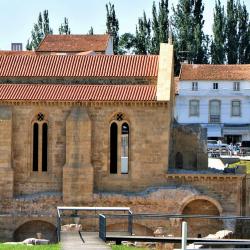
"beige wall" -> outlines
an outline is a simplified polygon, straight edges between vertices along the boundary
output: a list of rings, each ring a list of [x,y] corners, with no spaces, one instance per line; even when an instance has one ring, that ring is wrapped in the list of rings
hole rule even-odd
[[[71,115],[73,107],[68,106],[31,105],[9,106],[9,108],[12,112],[12,138],[9,134],[3,133],[9,125],[3,126],[1,135],[13,140],[12,148],[8,147],[9,155],[12,155],[12,167],[14,170],[14,194],[16,195],[50,191],[62,192],[63,188],[63,167],[67,171],[66,167],[70,160],[66,161],[66,155],[70,158],[79,156],[78,160],[80,164],[84,163],[90,170],[83,170],[88,177],[93,179],[93,188],[89,190],[102,191],[137,191],[157,184],[164,183],[164,175],[167,171],[168,167],[169,121],[165,114],[169,111],[166,103],[157,104],[132,104],[126,105],[117,103],[110,105],[96,105],[78,108],[87,115],[88,121],[83,119],[79,121],[78,139],[79,147],[76,152],[70,153],[75,142],[66,141],[66,133],[70,134],[70,126],[66,126]],[[109,128],[114,115],[121,111],[125,116],[124,121],[127,121],[130,127],[129,158],[129,173],[124,175],[120,174],[115,175],[109,173]],[[43,113],[48,124],[48,172],[32,172],[32,125],[39,111]],[[64,188],[71,183],[65,184]],[[86,153],[90,156],[86,158]],[[91,172],[94,171],[94,177]],[[88,147],[85,146],[89,143]]]

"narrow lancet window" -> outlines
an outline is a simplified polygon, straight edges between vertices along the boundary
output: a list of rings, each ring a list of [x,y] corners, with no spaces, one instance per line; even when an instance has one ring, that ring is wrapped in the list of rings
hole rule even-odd
[[[42,128],[42,171],[45,172],[47,171],[47,156],[48,152],[47,148],[48,136],[48,127],[47,123],[43,123]]]
[[[123,174],[127,174],[128,172],[129,153],[129,127],[127,123],[123,123],[122,126],[121,149],[121,173]]]
[[[110,173],[112,174],[116,174],[117,172],[117,156],[118,154],[117,149],[118,151],[117,144],[117,136],[118,128],[116,123],[115,122],[111,124],[110,129]]]
[[[33,126],[33,171],[38,171],[38,154],[39,154],[38,150],[39,138],[38,133],[39,135],[39,128],[38,123],[34,123]]]

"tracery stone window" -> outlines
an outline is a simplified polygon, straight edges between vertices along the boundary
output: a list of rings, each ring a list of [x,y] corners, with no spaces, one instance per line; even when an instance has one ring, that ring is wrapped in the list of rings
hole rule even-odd
[[[113,174],[128,174],[129,168],[129,125],[124,114],[122,113],[117,113],[113,118],[113,119],[110,126],[110,173]]]
[[[35,172],[47,172],[48,151],[48,124],[46,120],[45,119],[45,115],[41,112],[36,115],[36,119],[34,121],[32,125],[33,127],[33,143],[32,148],[33,146],[32,163],[32,170]]]

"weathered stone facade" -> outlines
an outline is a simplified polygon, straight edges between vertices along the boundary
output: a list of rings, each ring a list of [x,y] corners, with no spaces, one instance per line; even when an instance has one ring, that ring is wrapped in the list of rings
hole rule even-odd
[[[173,124],[171,147],[170,168],[184,169],[189,170],[199,171],[200,170],[204,170],[208,168],[207,143],[207,134],[205,129],[198,125],[181,125],[177,123]]]
[[[242,189],[243,175],[203,174],[169,174],[169,158],[177,152],[169,149],[173,134],[171,125],[172,121],[172,107],[174,102],[173,73],[173,46],[162,45],[159,63],[158,77],[144,76],[145,85],[157,85],[156,99],[152,100],[128,101],[115,100],[111,101],[76,100],[72,101],[62,100],[57,101],[39,100],[9,100],[1,99],[0,108],[0,214],[0,240],[12,239],[19,240],[29,235],[34,237],[40,227],[44,234],[55,230],[56,220],[56,206],[68,205],[91,206],[129,206],[135,212],[181,213],[185,211],[194,212],[196,205],[201,203],[200,213],[241,215],[243,210],[242,205]],[[121,170],[121,148],[118,147],[118,156],[117,173],[110,173],[111,137],[110,126],[114,121],[120,129],[124,122],[129,126],[128,161],[128,171],[125,175]],[[46,170],[41,167],[43,159],[38,161],[38,170],[34,171],[33,165],[34,157],[34,144],[40,145],[47,144]],[[149,234],[162,222],[136,221],[137,231]],[[49,84],[58,84],[58,78],[29,77],[29,84],[38,81]],[[83,80],[88,83],[95,81],[96,85],[113,84],[114,78],[90,78]],[[178,234],[180,225],[179,220],[165,222],[164,226],[170,225],[169,233]],[[40,129],[43,123],[47,123],[47,138],[44,142]],[[0,82],[18,82],[18,77],[0,77]],[[120,77],[119,81],[127,85],[130,81],[129,77]],[[34,139],[34,126],[37,122],[38,132],[37,142]],[[134,85],[143,76],[137,78],[133,76],[130,84]],[[117,223],[108,223],[109,227],[117,228]],[[197,161],[197,170],[201,169],[200,165],[201,161]],[[117,144],[121,145],[121,139],[118,135]],[[38,145],[38,156],[43,149]],[[88,224],[82,226],[87,229],[92,225]],[[42,113],[42,121],[38,120]],[[71,81],[78,80],[72,77]],[[208,212],[205,207],[211,208]],[[197,145],[193,150],[199,149]],[[66,78],[62,78],[63,84]]]

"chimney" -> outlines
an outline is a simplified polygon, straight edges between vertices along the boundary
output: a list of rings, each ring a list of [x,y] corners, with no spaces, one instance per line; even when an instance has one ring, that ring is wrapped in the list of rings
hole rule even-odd
[[[11,50],[14,51],[22,51],[22,43],[11,43]]]

